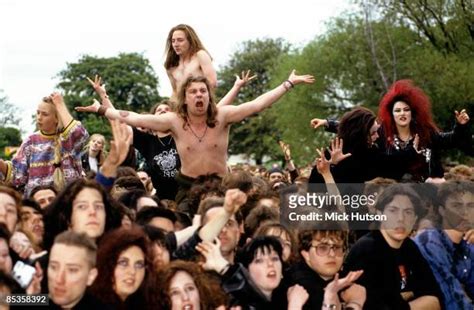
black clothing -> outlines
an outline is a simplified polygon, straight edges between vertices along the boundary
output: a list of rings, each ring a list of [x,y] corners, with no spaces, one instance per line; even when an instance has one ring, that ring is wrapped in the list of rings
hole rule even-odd
[[[86,292],[78,304],[77,304],[71,309],[74,310],[111,310],[114,308],[103,303],[98,299],[91,295]],[[48,309],[62,309],[61,307],[57,305],[50,299],[49,301],[49,305]],[[40,309],[39,306],[38,309]]]
[[[372,231],[356,242],[350,251],[344,263],[344,272],[364,270],[362,275],[357,282],[365,287],[367,292],[367,299],[363,309],[369,309],[380,310],[389,309],[398,310],[410,308],[408,302],[402,299],[400,292],[413,292],[415,299],[422,296],[434,296],[440,298],[440,291],[436,281],[428,264],[423,257],[415,243],[409,238],[404,241],[400,249],[395,249],[389,246],[380,231]]]
[[[181,166],[180,160],[173,137],[170,135],[160,138],[155,135],[143,132],[133,127],[133,132],[134,136],[133,145],[141,154],[145,158],[147,165],[147,173],[150,175],[153,185],[157,192],[158,197],[161,199],[166,199],[175,200],[176,195],[178,190],[178,186],[175,177]]]
[[[280,284],[272,293],[272,299],[270,300],[261,292],[251,280],[250,276],[247,270],[243,265],[239,263],[232,266],[226,271],[222,277],[222,287],[225,292],[230,295],[231,300],[230,302],[230,306],[234,306],[238,305],[242,307],[242,310],[260,310],[258,309],[286,310],[288,302],[286,292],[287,288],[283,281]]]
[[[303,310],[321,309],[324,297],[324,289],[331,280],[325,280],[320,277],[318,273],[311,269],[303,260],[291,266],[286,277],[289,278],[290,286],[297,284],[302,285],[309,295],[308,301],[303,305]]]

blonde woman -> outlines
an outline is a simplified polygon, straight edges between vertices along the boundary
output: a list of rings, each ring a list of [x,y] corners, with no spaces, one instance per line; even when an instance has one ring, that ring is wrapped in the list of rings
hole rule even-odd
[[[96,173],[102,164],[105,159],[107,153],[105,148],[106,142],[105,137],[99,133],[91,135],[87,144],[82,154],[81,159],[83,168],[85,173],[92,171]]]
[[[82,176],[82,167],[80,157],[81,152],[88,137],[88,133],[81,123],[73,119],[64,102],[62,95],[55,92],[41,101],[38,106],[36,114],[36,121],[39,130],[28,137],[22,144],[12,161],[5,161],[0,158],[0,179],[20,189],[24,188],[24,196],[28,197],[32,189],[41,185],[54,185],[59,191],[68,183]]]

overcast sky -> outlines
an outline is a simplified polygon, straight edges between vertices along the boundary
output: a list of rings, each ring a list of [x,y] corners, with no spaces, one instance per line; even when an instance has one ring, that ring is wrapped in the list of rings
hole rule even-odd
[[[26,134],[31,133],[34,129],[31,124],[31,117],[40,98],[52,92],[58,81],[55,77],[70,62],[76,62],[82,54],[104,57],[116,56],[121,52],[139,52],[149,59],[159,78],[161,96],[170,96],[171,88],[163,66],[165,42],[169,29],[182,22],[191,25],[197,32],[203,43],[213,57],[216,69],[227,63],[231,54],[242,41],[267,37],[274,38],[281,37],[297,46],[301,46],[323,32],[325,22],[349,8],[349,0],[239,0],[235,1],[185,0],[178,1],[138,0],[117,1],[93,0],[0,0],[0,87],[11,102],[22,108],[23,121],[22,126]]]

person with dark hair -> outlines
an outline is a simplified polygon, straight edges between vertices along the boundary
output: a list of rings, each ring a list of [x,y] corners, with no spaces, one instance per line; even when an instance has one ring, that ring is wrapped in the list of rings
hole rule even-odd
[[[187,78],[180,91],[177,112],[171,112],[161,115],[143,115],[128,111],[115,110],[109,100],[103,100],[102,105],[97,101],[87,107],[75,107],[78,111],[98,113],[112,119],[118,119],[131,126],[140,127],[163,132],[171,132],[176,142],[177,149],[180,156],[182,166],[178,177],[178,184],[180,178],[189,182],[201,175],[216,173],[222,177],[227,173],[227,159],[229,128],[231,124],[238,122],[251,115],[260,112],[269,107],[293,87],[299,84],[309,84],[314,82],[314,78],[309,75],[296,75],[293,70],[288,79],[279,86],[251,101],[237,106],[227,105],[217,107],[213,97],[212,88],[208,80],[201,76]],[[188,189],[183,187],[183,192],[177,196],[184,197]]]
[[[44,217],[45,223],[45,232],[44,243],[45,249],[49,249],[52,245],[54,238],[60,233],[64,231],[69,230],[79,233],[84,233],[89,237],[96,240],[102,236],[106,231],[120,226],[121,217],[118,211],[112,205],[110,197],[103,187],[93,180],[80,179],[71,183],[61,192],[53,203],[48,208]]]
[[[260,227],[271,222],[279,221],[280,217],[279,209],[270,207],[264,205],[260,205],[252,209],[249,213],[245,219],[244,224],[246,234],[250,237],[254,235],[255,231]]]
[[[139,189],[128,189],[121,194],[117,200],[122,203],[129,208],[136,212],[140,211],[143,207],[158,207],[159,201],[157,197],[149,195],[145,190]],[[120,185],[124,185],[123,183],[119,183]]]
[[[422,205],[418,196],[408,184],[395,184],[385,189],[378,197],[375,207],[381,214],[386,216],[386,220],[381,222],[379,230],[372,231],[357,241],[351,249],[345,261],[344,270],[348,271],[363,270],[363,274],[357,281],[367,289],[367,297],[365,309],[409,309],[415,307],[423,307],[427,309],[440,309],[440,294],[438,286],[429,265],[423,257],[415,243],[409,238],[417,221],[426,215],[427,211]]]
[[[116,309],[154,309],[156,302],[157,304],[156,295],[152,293],[151,286],[154,282],[154,274],[153,261],[150,242],[143,230],[136,226],[129,229],[117,229],[109,233],[101,240],[97,255],[97,267],[99,275],[91,286],[91,294],[106,304]]]
[[[57,195],[57,191],[54,185],[40,185],[32,189],[29,197],[38,203],[42,209],[44,209],[54,200]]]
[[[166,44],[166,58],[164,66],[166,70],[172,86],[173,92],[170,100],[176,101],[178,98],[178,93],[188,77],[193,76],[205,76],[209,82],[212,89],[217,88],[217,75],[215,70],[212,65],[212,59],[209,53],[204,47],[194,29],[190,25],[181,24],[172,28],[169,32]]]
[[[272,236],[278,238],[282,246],[282,261],[287,264],[291,264],[295,260],[297,252],[298,241],[294,234],[289,228],[282,224],[277,221],[263,224],[255,231],[253,237],[262,236]]]
[[[440,151],[449,148],[459,148],[466,151],[472,146],[472,139],[469,133],[469,116],[466,110],[455,111],[456,123],[452,132],[441,132],[433,121],[430,100],[421,88],[415,86],[411,80],[400,80],[395,82],[381,100],[379,107],[379,118],[381,122],[386,153],[390,155],[408,149],[413,148],[417,153],[400,168],[403,173],[409,173],[415,181],[424,181],[429,178],[443,178],[444,172],[441,164]]]
[[[170,253],[174,250],[173,246],[170,242],[169,238],[167,238],[168,233],[162,229],[154,226],[146,225],[142,227],[143,229],[152,243],[153,261],[153,265],[156,271],[161,267],[163,267],[170,263],[170,259],[171,257]]]
[[[78,121],[74,120],[69,112],[61,94],[55,92],[48,97],[43,98],[37,109],[36,120],[39,130],[28,137],[23,143],[11,162],[0,159],[0,179],[4,179],[6,183],[10,183],[18,188],[24,188],[24,197],[28,198],[32,189],[40,185],[53,185],[58,189],[62,189],[67,184],[74,180],[82,177],[81,151],[88,138],[87,130]]]
[[[19,230],[27,236],[32,246],[35,253],[41,252],[43,248],[44,225],[43,216],[43,211],[38,204],[34,201],[30,199],[23,199],[21,204],[19,226]]]
[[[116,199],[120,199],[120,197],[129,191],[139,190],[143,192],[146,192],[145,188],[143,184],[137,176],[124,176],[120,177],[117,177],[114,181],[113,186],[111,190],[111,195]]]
[[[211,243],[202,243],[198,246],[198,250],[206,259],[204,268],[218,272],[222,277],[222,289],[231,296],[230,306],[239,306],[245,309],[301,309],[308,297],[308,294],[301,286],[297,285],[288,289],[285,283],[282,283],[283,274],[282,263],[282,250],[281,245],[278,239],[274,237],[264,236],[260,236],[255,238],[245,245],[239,258],[239,263],[232,265],[219,254],[218,248],[219,244],[215,245]]]
[[[242,214],[238,211],[231,214],[229,218],[218,234],[218,238],[220,241],[220,249],[223,257],[229,262],[234,263],[235,256],[241,235],[244,231]],[[198,214],[201,215],[203,225],[205,225],[219,215],[225,208],[226,198],[208,198],[203,200],[199,207]]]
[[[361,107],[357,107],[344,114],[337,126],[337,138],[333,141],[330,156],[326,153],[326,158],[331,159],[331,172],[336,183],[362,183],[375,177],[385,174],[386,168],[383,164],[382,152],[374,145],[379,137],[378,131],[380,126],[376,120],[376,116],[371,110]],[[309,181],[309,183],[324,183],[316,168],[317,167],[313,167]],[[339,149],[344,157],[337,157],[332,154]],[[336,127],[334,124],[331,130],[332,132]],[[312,119],[315,120],[323,121],[318,119]]]
[[[226,304],[227,298],[220,287],[218,282],[203,271],[201,267],[196,263],[177,260],[172,262],[160,270],[158,276],[159,280],[156,284],[157,297],[160,302],[159,306],[163,309],[216,309]]]
[[[344,289],[345,289],[336,300],[327,300],[324,292],[328,287],[332,287],[331,283],[338,280],[338,274],[341,269],[346,248],[348,241],[348,231],[341,230],[326,230],[322,227],[317,227],[321,229],[305,230],[300,231],[299,236],[299,259],[297,263],[291,266],[287,273],[288,281],[292,284],[298,284],[304,287],[310,296],[308,300],[304,305],[303,309],[330,309],[332,304],[336,305],[341,302],[345,302],[347,306],[354,306],[358,309],[361,310],[365,301],[366,295],[365,289],[361,286],[353,283],[362,273],[362,271],[357,271],[340,280],[345,280],[350,279]],[[336,296],[340,292],[336,291]]]
[[[437,210],[440,220],[436,228],[427,229],[416,236],[415,241],[424,257],[428,262],[441,289],[444,309],[466,309],[473,308],[474,304],[474,245],[469,243],[464,239],[468,230],[473,228],[474,222],[474,182],[447,182],[440,185],[438,189],[438,200]]]
[[[173,211],[159,207],[145,207],[139,211],[136,216],[136,223],[141,226],[150,225],[162,229],[168,233],[174,231],[174,225],[177,219]]]
[[[188,184],[189,188],[189,192],[187,194],[187,199],[184,200],[177,206],[178,210],[187,213],[190,217],[194,217],[197,212],[201,202],[206,198],[213,197],[224,197],[225,191],[222,185],[222,180],[216,173],[200,176],[193,181]]]
[[[94,241],[83,234],[78,234],[71,231],[60,233],[55,239],[51,251],[47,271],[47,276],[50,300],[49,309],[107,309],[109,308],[85,290],[94,282],[97,277],[98,273],[96,266],[97,247]]]

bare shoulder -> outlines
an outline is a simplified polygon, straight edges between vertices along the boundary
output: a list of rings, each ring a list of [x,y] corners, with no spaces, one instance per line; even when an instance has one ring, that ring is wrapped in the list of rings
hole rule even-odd
[[[211,57],[207,51],[203,50],[199,50],[196,54],[196,55],[200,62],[201,61],[206,60],[206,61],[210,61],[211,59]]]

